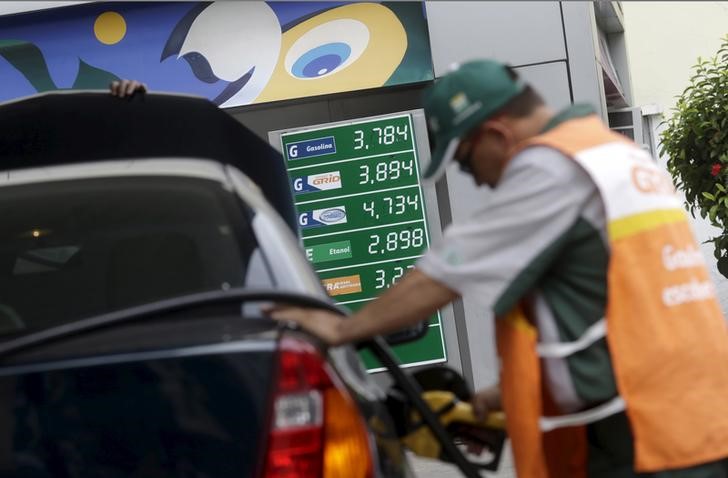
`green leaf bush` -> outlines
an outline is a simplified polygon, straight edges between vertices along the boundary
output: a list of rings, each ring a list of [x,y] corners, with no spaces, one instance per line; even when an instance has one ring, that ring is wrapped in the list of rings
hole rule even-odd
[[[728,34],[723,40],[717,55],[710,59],[698,59],[698,63],[694,66],[690,84],[678,98],[673,115],[666,123],[666,127],[661,136],[660,154],[667,159],[667,166],[676,186],[684,192],[687,207],[694,217],[696,211],[724,232],[708,241],[714,244],[714,253],[720,273],[728,278],[728,44]]]

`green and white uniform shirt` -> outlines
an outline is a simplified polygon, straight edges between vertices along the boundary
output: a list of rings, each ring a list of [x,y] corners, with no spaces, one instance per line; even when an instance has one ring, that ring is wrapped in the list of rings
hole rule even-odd
[[[434,246],[418,263],[419,270],[457,292],[473,298],[486,310],[490,309],[497,315],[507,314],[522,298],[531,299],[538,318],[539,342],[571,342],[579,339],[590,326],[604,317],[607,298],[607,269],[609,257],[604,206],[596,186],[585,171],[574,161],[558,151],[545,147],[532,147],[522,151],[509,162],[500,181],[485,204],[465,222],[448,226],[441,244]],[[543,359],[543,370],[551,395],[564,413],[585,409],[613,398],[617,393],[606,341],[601,339],[587,348],[564,359]],[[549,129],[568,119],[593,113],[590,107],[576,106],[561,113],[548,125]]]

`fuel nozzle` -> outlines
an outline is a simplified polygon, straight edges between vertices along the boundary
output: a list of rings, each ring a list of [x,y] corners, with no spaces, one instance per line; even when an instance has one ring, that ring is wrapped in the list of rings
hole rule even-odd
[[[491,412],[483,421],[476,418],[470,403],[462,401],[451,392],[440,390],[431,390],[423,392],[422,397],[439,417],[440,421],[452,436],[453,440],[472,464],[482,469],[493,471],[497,470],[503,450],[506,437],[505,426],[505,415],[501,412]],[[417,455],[424,457],[448,461],[447,457],[442,452],[442,448],[429,429],[422,422],[417,412],[411,411],[408,422],[408,433],[402,438],[402,442]]]

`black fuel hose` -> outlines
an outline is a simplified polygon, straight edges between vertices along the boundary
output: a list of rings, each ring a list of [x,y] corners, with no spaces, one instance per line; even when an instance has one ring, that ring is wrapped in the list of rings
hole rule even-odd
[[[444,452],[467,478],[482,478],[475,465],[471,464],[454,443],[451,437],[439,421],[436,415],[422,398],[423,391],[416,381],[408,377],[405,371],[401,369],[398,361],[382,337],[374,337],[373,339],[363,342],[359,345],[369,348],[376,357],[387,369],[394,379],[396,383],[408,397],[424,422],[430,429],[435,437],[441,444]]]

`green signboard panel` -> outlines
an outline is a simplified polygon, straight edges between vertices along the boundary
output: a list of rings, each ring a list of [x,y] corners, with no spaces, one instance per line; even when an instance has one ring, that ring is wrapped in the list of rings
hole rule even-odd
[[[408,113],[285,133],[281,135],[282,152],[286,161],[297,209],[299,226],[306,254],[330,295],[337,303],[355,311],[370,301],[398,280],[411,268],[429,245],[429,231],[423,191],[419,181],[419,167],[412,118]],[[405,366],[446,361],[446,355],[440,313],[429,318],[428,333],[418,341],[395,347],[395,351]],[[369,353],[361,355],[370,371],[381,367]]]

